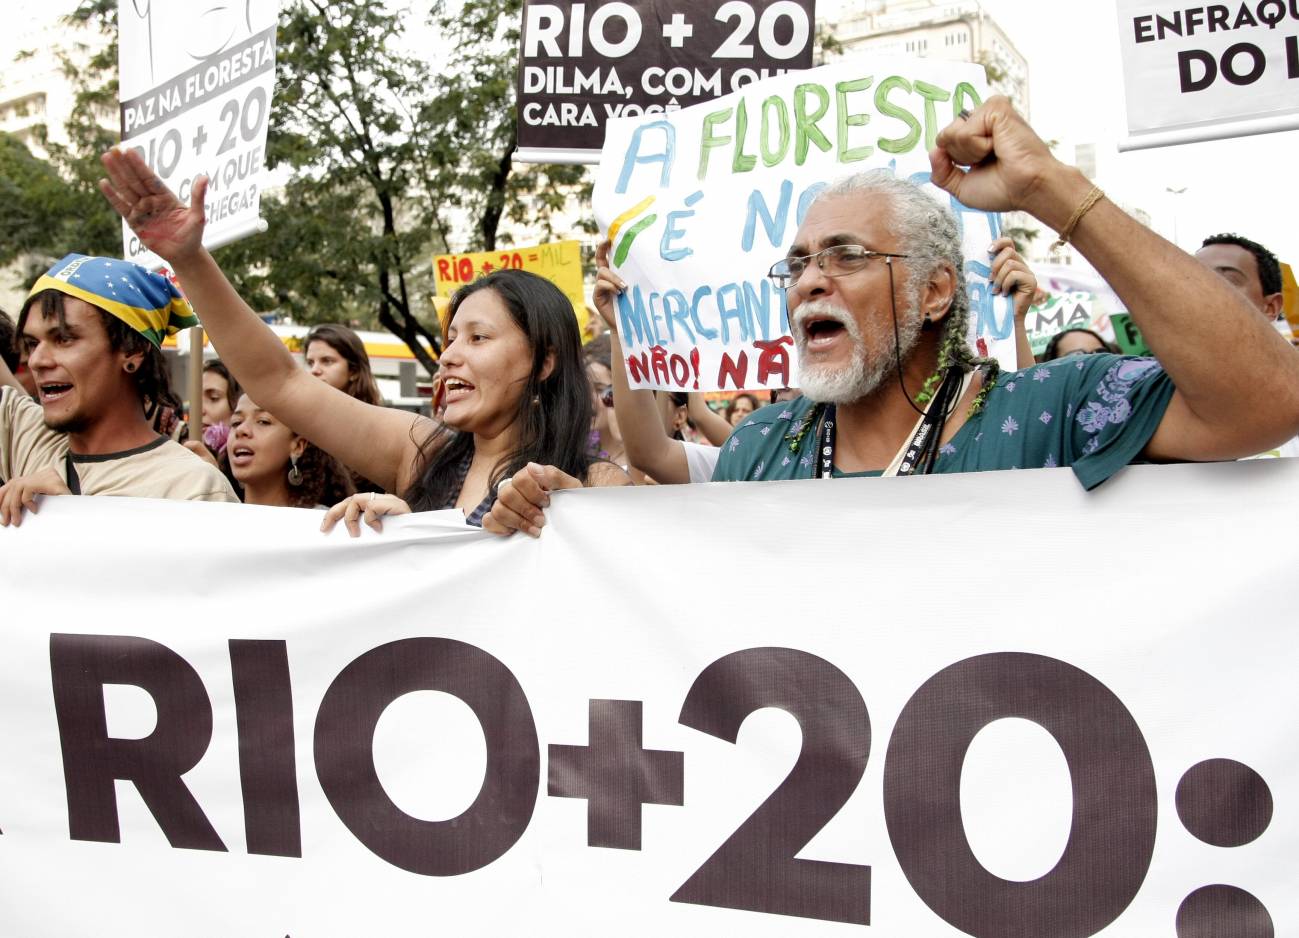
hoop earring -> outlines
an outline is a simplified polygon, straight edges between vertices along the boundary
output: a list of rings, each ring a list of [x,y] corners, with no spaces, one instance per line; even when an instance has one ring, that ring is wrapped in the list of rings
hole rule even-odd
[[[290,455],[291,467],[287,475],[287,480],[290,486],[297,487],[302,485],[303,481],[303,475],[297,464],[297,456]]]

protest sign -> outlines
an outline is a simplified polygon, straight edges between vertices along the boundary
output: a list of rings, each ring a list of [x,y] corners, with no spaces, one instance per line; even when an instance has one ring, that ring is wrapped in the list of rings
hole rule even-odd
[[[1129,138],[1118,146],[1122,151],[1288,130],[1299,128],[1299,3],[1294,0],[1233,0],[1221,3],[1189,5],[1182,0],[1118,0],[1117,7],[1127,106]]]
[[[1045,303],[1030,308],[1025,317],[1025,330],[1034,355],[1041,355],[1052,337],[1060,332],[1072,329],[1087,329],[1097,333],[1107,340],[1113,340],[1113,329],[1110,324],[1110,313],[1102,311],[1096,297],[1092,294],[1081,291],[1051,294]]]
[[[1066,469],[897,479],[585,490],[557,493],[542,539],[496,539],[443,512],[386,520],[384,534],[320,536],[317,512],[110,498],[51,498],[19,528],[0,529],[0,588],[6,600],[0,687],[0,861],[8,933],[112,936],[237,935],[840,935],[849,924],[882,938],[961,936],[1292,935],[1298,928],[1299,683],[1286,518],[1299,509],[1299,463],[1272,461],[1205,466],[1135,467],[1088,495]],[[1014,531],[1030,546],[972,551],[962,562],[920,563],[955,522],[963,532]],[[751,574],[723,587],[679,559],[682,544]]]
[[[629,287],[618,300],[619,329],[632,386],[692,390],[776,388],[798,384],[784,294],[766,276],[771,264],[783,258],[812,200],[830,182],[863,169],[880,168],[925,185],[934,198],[952,207],[962,228],[971,311],[971,343],[1014,366],[1013,301],[990,293],[988,247],[1001,233],[999,215],[970,210],[930,183],[928,151],[939,131],[964,109],[977,107],[986,91],[982,66],[936,60],[869,56],[749,85],[739,93],[654,119],[611,121],[592,197],[596,218],[613,242],[612,264]]]
[[[435,255],[433,261],[436,296],[449,298],[462,286],[496,270],[505,269],[523,269],[537,274],[553,282],[572,302],[580,326],[584,327],[588,316],[581,259],[581,243],[572,240],[527,246],[503,248],[495,251],[457,254]]]
[[[811,66],[815,31],[814,0],[737,0],[702,4],[688,0],[631,0],[627,2],[524,1],[518,90],[518,147],[514,159],[525,162],[594,163],[599,159],[607,119],[661,113],[729,93],[757,79]]]
[[[210,181],[205,203],[207,222],[203,243],[211,249],[266,229],[260,215],[260,190],[274,81],[278,0],[248,0],[239,4],[140,3],[121,0],[119,7],[120,118],[123,146],[138,150],[155,173],[188,205],[193,178],[203,173]],[[161,259],[143,246],[123,221],[124,257],[154,270],[164,265]]]

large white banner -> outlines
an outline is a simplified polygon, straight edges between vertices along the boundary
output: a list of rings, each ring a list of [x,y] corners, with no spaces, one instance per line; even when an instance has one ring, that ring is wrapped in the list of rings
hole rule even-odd
[[[1129,137],[1118,149],[1129,150],[1287,130],[1299,129],[1299,0],[1242,0],[1194,5],[1181,0],[1116,0],[1124,71]]]
[[[280,0],[247,0],[204,4],[173,0],[120,0],[118,15],[119,30],[120,110],[123,145],[136,149],[183,202],[188,203],[193,179],[202,173],[209,177],[204,242],[211,249],[266,229],[260,214],[260,193],[275,74],[276,27]],[[124,253],[127,259],[154,269],[164,266],[162,259],[145,248],[123,222]]]
[[[971,342],[1014,368],[1013,301],[989,292],[988,247],[1001,234],[1000,216],[967,208],[930,183],[929,153],[939,132],[963,110],[976,108],[986,94],[986,76],[981,65],[937,60],[864,56],[837,64],[756,82],[714,101],[651,118],[610,120],[592,197],[595,216],[612,241],[612,266],[630,286],[618,300],[619,331],[631,386],[692,390],[779,388],[798,384],[785,297],[765,276],[772,264],[784,257],[814,197],[831,182],[863,169],[884,168],[924,185],[936,199],[952,207],[961,225],[971,306]]]
[[[4,598],[0,691],[0,890],[6,934],[126,936],[705,935],[1053,936],[1292,935],[1299,931],[1299,645],[1294,641],[1293,532],[1299,517],[1299,464],[1276,460],[1237,465],[1133,468],[1088,496],[1067,471],[561,492],[540,540],[498,540],[440,515],[412,516],[357,541],[318,534],[316,512],[104,498],[50,498],[18,529],[0,529],[0,593]]]

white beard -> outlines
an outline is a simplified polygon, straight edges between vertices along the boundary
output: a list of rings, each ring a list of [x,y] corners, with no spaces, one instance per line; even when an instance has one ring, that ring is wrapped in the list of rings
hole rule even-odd
[[[891,323],[868,338],[864,336],[855,318],[845,310],[828,300],[820,299],[802,304],[792,318],[791,324],[800,358],[799,381],[804,395],[817,403],[848,404],[861,400],[873,392],[897,365],[900,355],[902,362],[907,359],[917,343],[921,326],[919,316],[914,314],[917,304],[909,302],[907,311],[900,311],[896,347]],[[846,368],[805,364],[808,339],[804,324],[813,314],[820,318],[831,318],[843,325],[853,344],[851,359]]]

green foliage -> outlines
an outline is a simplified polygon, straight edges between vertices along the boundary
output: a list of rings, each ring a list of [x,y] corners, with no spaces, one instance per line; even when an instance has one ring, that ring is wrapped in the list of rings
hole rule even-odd
[[[83,44],[60,55],[63,69],[74,87],[73,113],[64,128],[69,139],[66,144],[52,142],[47,127],[36,128],[36,141],[50,156],[41,160],[18,138],[0,133],[0,204],[5,207],[0,219],[0,265],[19,264],[23,286],[29,286],[53,261],[70,252],[116,256],[121,252],[121,228],[116,216],[97,190],[97,182],[102,174],[97,156],[119,140],[112,129],[116,107],[116,42],[110,48],[93,53]],[[87,0],[64,21],[71,26],[83,26],[116,33],[116,0]],[[34,50],[24,50],[17,58],[30,58]]]
[[[296,0],[281,10],[277,52],[277,82],[267,147],[267,167],[290,174],[282,195],[261,200],[270,231],[220,250],[216,259],[235,276],[237,289],[258,308],[288,313],[300,322],[340,321],[379,326],[401,337],[430,372],[437,370],[425,347],[439,348],[428,284],[430,250],[444,248],[444,237],[419,183],[438,135],[423,120],[418,105],[429,90],[430,77],[425,63],[402,50],[402,22],[377,4]]]
[[[425,117],[430,126],[442,128],[446,146],[439,164],[431,166],[426,181],[434,202],[462,209],[478,222],[465,250],[491,250],[511,239],[500,231],[503,220],[533,227],[546,240],[555,236],[551,216],[571,203],[589,205],[593,184],[586,167],[554,164],[515,164],[511,158],[517,143],[516,85],[522,0],[433,0],[430,21],[456,52],[437,79],[437,88],[426,104]],[[593,217],[579,219],[579,227],[592,234],[597,230]]]
[[[0,267],[20,263],[23,286],[28,287],[52,261],[66,252],[65,245],[77,243],[76,223],[72,210],[75,200],[70,187],[48,162],[36,158],[19,138],[9,134],[0,134],[0,203],[5,207],[0,216]]]
[[[573,204],[589,205],[591,182],[586,167],[515,164],[515,89],[522,0],[432,0],[425,8],[452,53],[432,68],[425,57],[407,51],[401,13],[366,0],[284,0],[279,23],[276,85],[266,161],[283,188],[261,198],[269,231],[218,250],[217,258],[239,291],[260,311],[286,313],[301,322],[341,321],[386,329],[403,338],[430,371],[436,367],[423,348],[440,346],[433,310],[432,253],[491,249],[511,241],[510,226],[525,226],[543,238],[554,237],[554,214]],[[118,137],[102,125],[116,123],[117,87],[116,0],[82,0],[67,24],[103,32],[112,41],[75,75],[79,92],[68,147],[52,148],[50,165],[76,196],[50,197],[54,181],[5,151],[27,175],[4,173],[4,180],[28,178],[44,187],[47,214],[62,218],[48,239],[56,257],[72,248],[116,255],[121,249],[119,224],[93,185],[101,174],[97,159]],[[578,226],[594,232],[594,219],[584,218]]]

